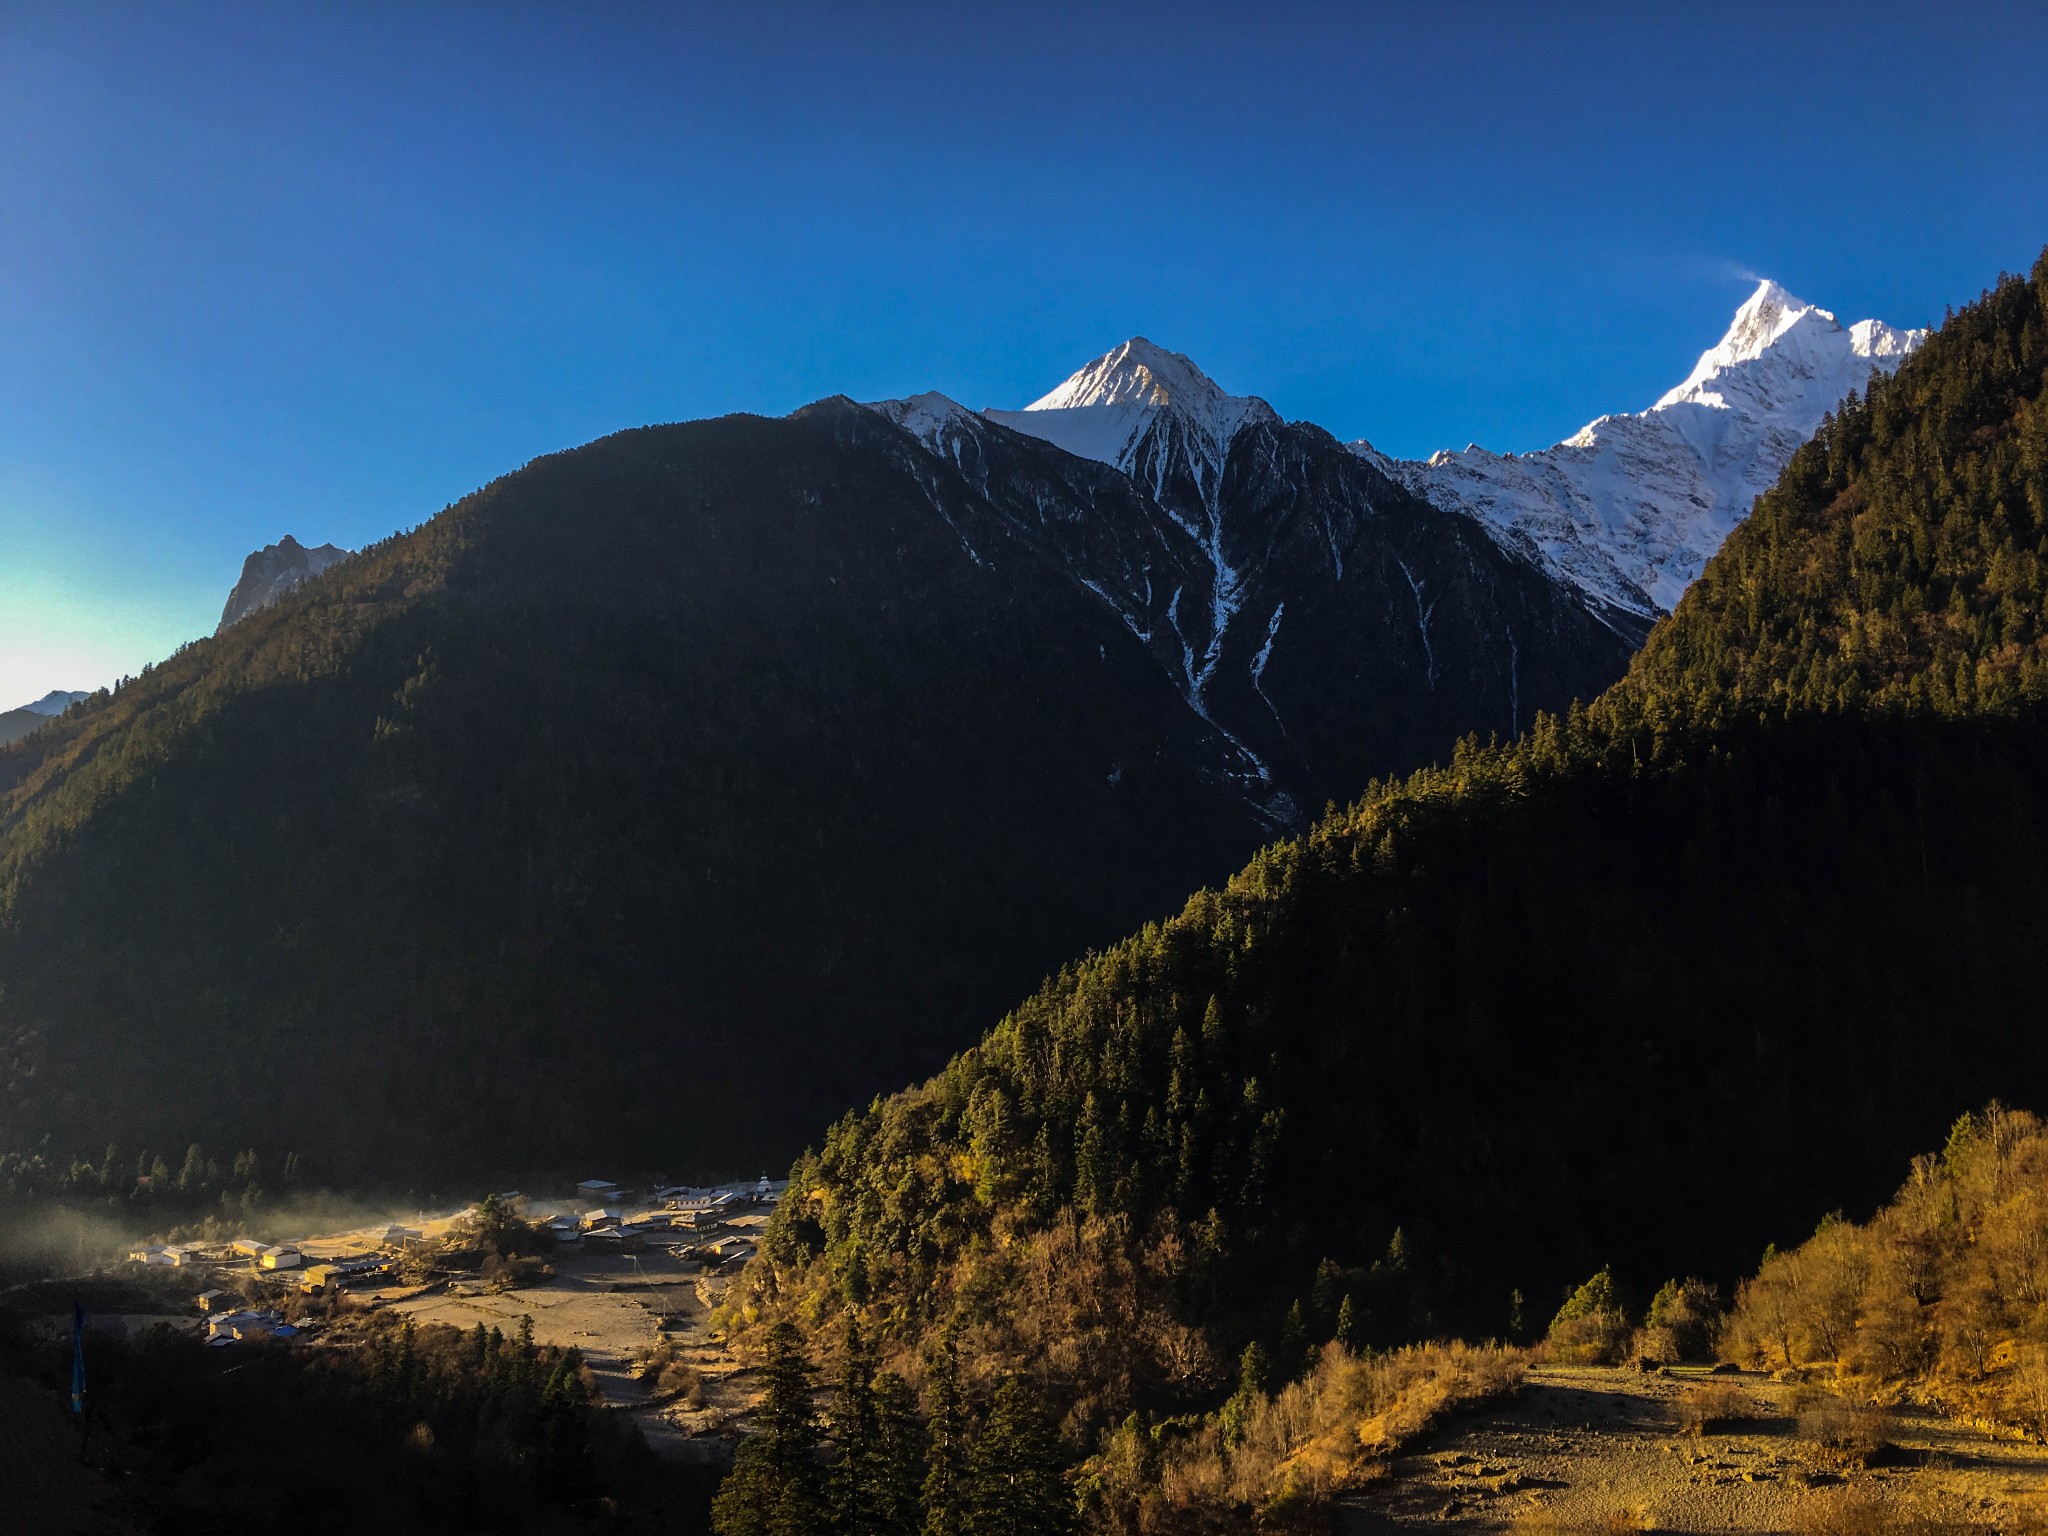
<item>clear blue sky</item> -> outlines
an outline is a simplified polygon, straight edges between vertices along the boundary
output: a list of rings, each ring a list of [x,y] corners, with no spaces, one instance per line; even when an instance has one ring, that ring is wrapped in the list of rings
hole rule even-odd
[[[1134,332],[1191,355],[1226,387],[1402,455],[1475,440],[1504,450],[1549,444],[1602,411],[1641,408],[1682,377],[1760,272],[1842,315],[1924,325],[2048,242],[2048,5],[1492,5],[836,6],[48,4],[0,2],[0,709],[55,686],[96,686],[210,629],[245,552],[282,534],[355,545],[410,524],[529,457],[639,423],[939,388],[972,405],[1019,405]]]

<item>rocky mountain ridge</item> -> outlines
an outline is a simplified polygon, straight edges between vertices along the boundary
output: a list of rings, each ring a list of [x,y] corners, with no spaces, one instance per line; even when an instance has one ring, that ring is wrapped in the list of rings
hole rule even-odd
[[[302,545],[289,533],[276,542],[248,555],[239,578],[226,601],[216,634],[251,614],[270,605],[351,553],[330,543],[310,548]]]
[[[1311,424],[1286,422],[1261,399],[1229,396],[1188,359],[1137,337],[1091,363],[1024,411],[973,412],[937,393],[872,404],[1040,547],[1143,646],[1216,741],[1223,775],[1273,830],[1300,825],[1303,810],[1356,792],[1370,776],[1395,771],[1429,738],[1442,750],[1466,730],[1513,734],[1538,706],[1557,707],[1615,677],[1641,632],[1623,615],[1588,615],[1584,601],[1464,518],[1447,518]]]

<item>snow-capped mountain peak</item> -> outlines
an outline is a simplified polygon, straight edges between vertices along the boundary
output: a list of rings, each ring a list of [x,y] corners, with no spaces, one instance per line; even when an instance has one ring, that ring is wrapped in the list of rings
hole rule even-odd
[[[1134,337],[1091,362],[1021,411],[985,411],[989,420],[1121,470],[1201,545],[1211,575],[1201,624],[1174,622],[1187,646],[1183,666],[1190,700],[1201,713],[1232,623],[1244,603],[1246,573],[1237,562],[1225,522],[1223,478],[1232,443],[1247,426],[1281,421],[1263,399],[1228,395],[1185,355],[1171,352],[1142,337]],[[1206,627],[1207,637],[1198,650],[1188,636]]]
[[[1899,329],[1873,319],[1866,319],[1854,323],[1849,329],[1852,348],[1859,355],[1874,358],[1901,358],[1915,349],[1926,339],[1928,332],[1924,329]]]
[[[872,402],[869,407],[895,422],[936,452],[945,452],[943,445],[949,430],[975,421],[974,413],[938,391],[927,391],[907,398]]]
[[[1185,355],[1164,350],[1143,337],[1134,337],[1078,370],[1063,383],[1025,408],[1034,411],[1139,403],[1163,406],[1177,402],[1185,408],[1204,409],[1231,398]]]
[[[1600,417],[1554,448],[1526,454],[1497,454],[1475,447],[1435,454],[1425,462],[1387,460],[1361,442],[1352,449],[1439,506],[1476,517],[1506,546],[1520,550],[1599,603],[1650,619],[1669,609],[1824,417],[1880,373],[1890,373],[1928,334],[1866,319],[1844,329],[1833,314],[1764,279],[1738,308],[1722,340],[1702,354],[1686,379],[1642,413]]]
[[[1737,310],[1729,328],[1717,345],[1702,356],[1688,384],[1716,368],[1756,359],[1799,324],[1813,317],[1833,327],[1834,315],[1795,297],[1773,280],[1763,278],[1749,298]]]
[[[1737,311],[1728,330],[1717,345],[1702,354],[1688,378],[1656,401],[1653,411],[1692,401],[1711,406],[1744,404],[1766,411],[1797,407],[1800,415],[1818,418],[1843,398],[1872,359],[1900,359],[1918,345],[1925,333],[1901,331],[1876,320],[1860,321],[1845,331],[1832,312],[1800,300],[1773,281],[1765,279]]]
[[[1232,439],[1245,424],[1280,419],[1262,399],[1229,395],[1188,358],[1136,336],[1089,363],[1021,411],[989,410],[983,414],[1003,425],[1049,441],[1068,451],[1136,475],[1143,457],[1156,489],[1177,471],[1185,471],[1209,501]],[[1163,423],[1172,424],[1177,452],[1145,454],[1143,447]]]

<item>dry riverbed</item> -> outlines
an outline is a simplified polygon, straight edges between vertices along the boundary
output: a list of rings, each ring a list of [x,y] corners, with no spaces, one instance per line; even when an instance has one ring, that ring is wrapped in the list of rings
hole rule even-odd
[[[515,1336],[523,1317],[532,1317],[535,1340],[545,1345],[578,1348],[596,1376],[606,1402],[631,1413],[652,1446],[676,1454],[723,1455],[723,1442],[693,1443],[721,1429],[749,1400],[745,1370],[705,1339],[705,1321],[730,1278],[652,1244],[637,1254],[588,1254],[567,1249],[550,1260],[555,1276],[544,1284],[500,1291],[460,1280],[420,1291],[398,1287],[355,1295],[394,1314],[467,1331],[481,1324]],[[639,1378],[639,1367],[664,1344],[698,1375],[698,1391],[687,1394],[661,1391]],[[728,1225],[742,1232],[766,1220],[761,1216],[742,1216]]]
[[[1678,1396],[1701,1379],[1697,1374],[1659,1375],[1598,1368],[1538,1367],[1521,1393],[1504,1403],[1452,1419],[1408,1448],[1375,1484],[1345,1499],[1339,1527],[1349,1536],[1419,1525],[1486,1531],[1524,1528],[1629,1528],[1675,1532],[1784,1532],[1810,1524],[1822,1501],[1855,1506],[1878,1518],[1906,1515],[2005,1531],[2022,1521],[2034,1529],[2048,1500],[2048,1447],[1993,1436],[1925,1414],[1902,1412],[1891,1432],[1891,1446],[1865,1468],[1842,1466],[1800,1441],[1794,1431],[1792,1388],[1756,1375],[1713,1378],[1737,1385],[1759,1416],[1726,1432],[1695,1436],[1678,1432]]]

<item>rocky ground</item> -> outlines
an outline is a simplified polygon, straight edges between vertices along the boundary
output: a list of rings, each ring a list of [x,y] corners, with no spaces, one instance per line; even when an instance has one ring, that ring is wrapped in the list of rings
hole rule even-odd
[[[1374,1484],[1344,1502],[1340,1528],[1351,1536],[1422,1524],[1478,1530],[1642,1530],[1713,1533],[1892,1528],[1904,1524],[2036,1529],[2048,1494],[2048,1447],[1997,1437],[1923,1413],[1903,1411],[1889,1429],[1887,1446],[1861,1467],[1800,1440],[1790,1386],[1750,1373],[1712,1380],[1735,1385],[1756,1416],[1705,1434],[1683,1433],[1678,1424],[1680,1395],[1702,1384],[1705,1372],[1647,1374],[1617,1369],[1538,1367],[1525,1390],[1507,1402],[1455,1418],[1415,1443]]]

